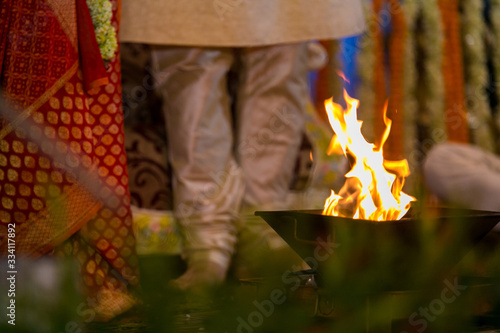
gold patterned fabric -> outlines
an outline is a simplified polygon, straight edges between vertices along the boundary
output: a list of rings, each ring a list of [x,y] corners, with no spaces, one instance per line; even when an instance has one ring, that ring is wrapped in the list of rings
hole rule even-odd
[[[52,252],[74,256],[79,261],[84,285],[90,295],[98,296],[94,308],[104,320],[129,308],[134,302],[127,288],[138,284],[138,271],[130,208],[121,105],[120,64],[118,59],[111,61],[105,70],[102,60],[94,66],[82,68],[82,58],[99,51],[83,43],[89,36],[81,37],[78,31],[93,29],[84,0],[70,1],[19,1],[9,0],[0,2],[0,80],[3,100],[0,127],[0,253],[9,254],[8,227],[15,229],[15,253],[19,256],[37,257]],[[98,78],[94,82],[108,83],[86,92],[84,77]],[[90,76],[83,72],[89,68],[96,68]],[[104,69],[104,76],[100,77],[99,66]],[[113,1],[115,15],[118,8],[117,2]]]

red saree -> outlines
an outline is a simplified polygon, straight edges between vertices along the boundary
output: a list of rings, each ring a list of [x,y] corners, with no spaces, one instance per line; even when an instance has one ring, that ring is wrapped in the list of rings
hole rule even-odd
[[[45,254],[64,254],[76,258],[80,264],[83,284],[90,297],[89,306],[94,308],[96,316],[106,320],[130,308],[135,301],[128,289],[138,284],[138,269],[129,203],[128,180],[124,147],[123,120],[121,105],[120,65],[117,56],[109,63],[106,70],[100,57],[85,0],[32,0],[26,1],[6,0],[0,2],[0,80],[2,95],[0,119],[0,253],[35,258]],[[112,0],[114,12],[113,23],[117,26],[118,2]],[[9,247],[8,229],[14,242]]]

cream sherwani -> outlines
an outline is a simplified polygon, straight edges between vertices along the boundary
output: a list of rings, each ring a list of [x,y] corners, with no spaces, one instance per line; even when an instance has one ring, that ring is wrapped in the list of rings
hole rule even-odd
[[[362,33],[364,27],[361,0],[123,0],[120,41],[154,44],[152,57],[157,86],[164,97],[170,160],[174,176],[174,212],[184,232],[184,254],[188,261],[188,267],[209,260],[227,268],[239,234],[240,253],[252,253],[261,248],[283,248],[282,240],[259,219],[248,218],[255,209],[277,209],[283,207],[292,177],[303,129],[303,117],[308,97],[307,76],[308,50],[306,41],[317,39],[330,39]],[[237,64],[239,79],[235,98],[229,94],[227,80],[229,70]],[[241,204],[247,213],[242,228],[238,222]],[[247,264],[252,260],[244,259]]]
[[[315,39],[332,39],[361,33],[365,25],[360,0],[122,0],[122,20],[120,30],[120,39],[124,42],[134,42],[167,45],[222,46],[238,47],[270,45],[280,43],[291,43]]]

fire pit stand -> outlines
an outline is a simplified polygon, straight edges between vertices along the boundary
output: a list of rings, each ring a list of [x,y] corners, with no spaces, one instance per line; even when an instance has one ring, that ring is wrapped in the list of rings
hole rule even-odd
[[[462,303],[457,294],[452,294],[454,285],[467,289],[468,294],[480,294],[494,287],[490,280],[481,279],[468,280],[467,285],[461,284],[464,279],[457,277],[454,270],[456,266],[464,257],[500,220],[500,213],[436,207],[421,209],[412,209],[402,220],[379,222],[321,215],[321,211],[259,211],[254,214],[260,216],[312,267],[311,271],[294,273],[301,282],[297,298],[307,295],[307,299],[314,304],[313,315],[320,317],[339,318],[350,313],[349,300],[353,298],[362,299],[366,331],[371,331],[370,327],[380,327],[380,316],[386,316],[384,331],[390,332],[391,322],[398,318],[404,318],[411,324],[419,323],[425,313],[420,314],[419,309],[426,304],[440,311],[441,303],[447,306],[446,314]],[[445,303],[454,296],[457,301]],[[383,307],[391,308],[391,311],[381,311]],[[440,301],[441,294],[448,298]],[[408,304],[407,309],[399,304]],[[311,290],[316,294],[311,296]]]

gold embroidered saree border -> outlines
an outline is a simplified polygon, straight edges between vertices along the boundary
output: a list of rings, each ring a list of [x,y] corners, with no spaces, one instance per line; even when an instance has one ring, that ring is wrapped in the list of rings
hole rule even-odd
[[[50,99],[58,90],[62,88],[67,81],[77,72],[78,68],[78,59],[75,62],[63,76],[58,80],[41,96],[37,100],[18,115],[13,121],[9,121],[4,128],[0,129],[0,140],[6,137],[10,133],[21,125],[22,122],[32,115],[32,113],[38,109]]]
[[[55,200],[47,203],[47,207],[38,213],[35,218],[30,219],[16,229],[16,252],[26,256],[35,258],[49,251],[53,248],[67,239],[76,232],[97,213],[102,206],[102,202],[98,200],[80,184],[76,183],[64,192]],[[7,254],[7,238],[0,241],[0,253]]]

